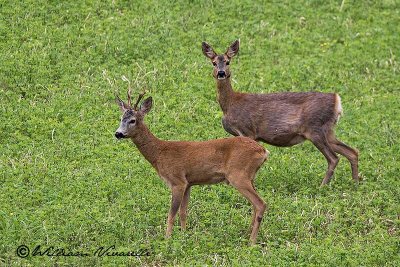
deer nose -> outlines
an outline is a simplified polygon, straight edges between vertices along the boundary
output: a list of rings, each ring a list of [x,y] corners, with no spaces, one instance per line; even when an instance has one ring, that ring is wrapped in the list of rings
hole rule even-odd
[[[217,76],[222,78],[225,77],[225,71],[218,71]]]
[[[115,136],[117,139],[121,139],[121,138],[125,137],[123,133],[119,132],[117,132],[116,131]]]

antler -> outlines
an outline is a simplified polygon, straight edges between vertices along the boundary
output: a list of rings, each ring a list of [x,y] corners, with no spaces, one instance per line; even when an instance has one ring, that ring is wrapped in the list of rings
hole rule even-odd
[[[134,110],[137,110],[137,107],[144,95],[145,95],[146,91],[142,91],[144,92],[140,93],[138,98],[134,106],[133,107]]]
[[[130,109],[131,107],[131,88],[130,85],[127,93],[128,103],[127,103]]]
[[[118,93],[113,94],[115,95],[115,98],[118,103],[122,103],[120,102],[124,103],[123,102],[121,99],[117,94]]]

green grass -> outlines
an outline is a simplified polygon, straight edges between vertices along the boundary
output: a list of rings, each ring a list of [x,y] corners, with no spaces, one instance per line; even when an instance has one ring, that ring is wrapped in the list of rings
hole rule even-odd
[[[0,9],[0,265],[5,266],[182,265],[329,266],[400,266],[400,257],[399,105],[400,91],[400,4],[398,0],[366,1],[345,1],[341,11],[342,1],[210,1],[114,1],[1,1]],[[122,77],[129,79],[136,93],[145,86],[154,100],[154,106],[146,121],[152,131],[160,138],[174,140],[205,140],[229,136],[220,125],[222,113],[216,100],[215,82],[211,76],[212,67],[201,51],[201,41],[205,40],[222,53],[235,38],[241,39],[240,55],[232,61],[233,85],[236,90],[249,92],[309,91],[336,92],[341,95],[344,112],[336,131],[339,138],[360,151],[360,171],[364,182],[358,186],[353,185],[348,162],[342,158],[330,186],[319,188],[327,165],[325,159],[309,142],[290,148],[279,148],[263,145],[272,153],[256,177],[256,187],[269,206],[258,237],[258,246],[248,246],[251,206],[231,187],[224,185],[194,187],[189,205],[188,231],[181,233],[177,221],[171,240],[164,239],[166,216],[169,206],[170,192],[150,166],[129,141],[119,142],[112,136],[119,124],[120,112],[114,102],[114,92],[125,97],[128,84]],[[36,246],[64,248],[71,251],[92,251],[101,246],[115,245],[121,251],[148,249],[152,255],[143,257],[16,257],[16,249],[23,243],[32,249]]]

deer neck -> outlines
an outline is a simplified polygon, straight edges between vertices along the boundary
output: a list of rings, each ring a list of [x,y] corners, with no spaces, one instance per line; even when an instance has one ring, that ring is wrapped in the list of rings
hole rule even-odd
[[[225,78],[227,79],[219,80],[217,79],[218,100],[218,101],[224,114],[226,113],[233,99],[234,93],[233,89],[232,88],[230,78]]]
[[[136,134],[132,137],[131,138],[133,142],[144,157],[148,161],[154,166],[152,167],[156,167],[156,163],[159,155],[160,150],[161,140],[157,138],[157,137],[153,135],[145,124],[141,124],[137,126],[138,130]]]

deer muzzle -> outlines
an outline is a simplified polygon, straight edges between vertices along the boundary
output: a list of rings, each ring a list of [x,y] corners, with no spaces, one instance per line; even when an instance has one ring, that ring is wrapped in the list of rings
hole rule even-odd
[[[115,133],[115,137],[118,139],[125,138],[126,137],[122,132],[118,132],[118,131]]]
[[[220,79],[225,79],[226,77],[226,72],[224,71],[218,71],[217,74],[217,78]]]

